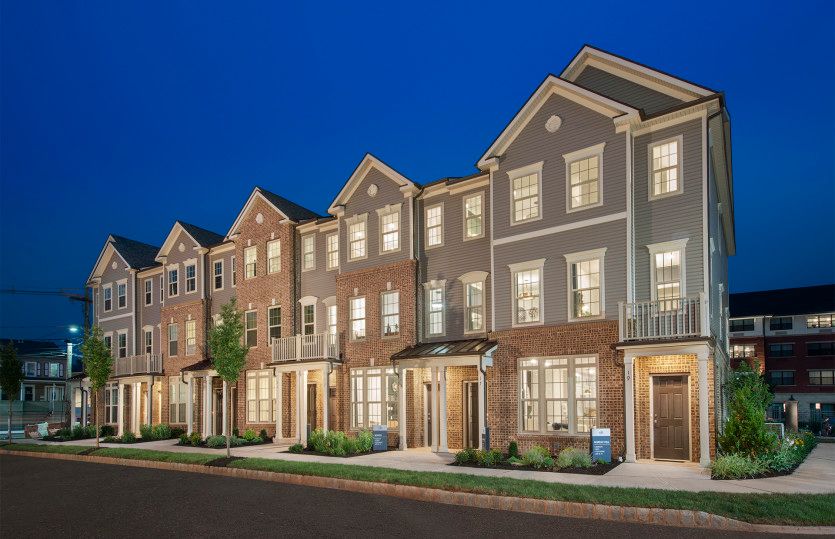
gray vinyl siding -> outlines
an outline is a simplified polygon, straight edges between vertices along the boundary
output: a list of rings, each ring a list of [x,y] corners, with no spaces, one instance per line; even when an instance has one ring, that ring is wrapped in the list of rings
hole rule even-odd
[[[552,95],[533,117],[505,152],[498,170],[493,175],[494,235],[495,239],[626,211],[626,161],[625,157],[626,135],[616,133],[612,119],[561,96]],[[602,205],[569,213],[566,209],[566,166],[564,154],[588,148],[605,142],[601,185]],[[526,223],[511,225],[511,187],[508,172],[543,161],[541,204],[542,219]],[[554,114],[562,119],[560,130],[550,134],[544,127],[546,122]]]
[[[101,285],[97,292],[97,321],[99,326],[104,334],[112,333],[113,343],[112,348],[114,357],[118,357],[118,348],[117,331],[127,330],[127,356],[134,355],[134,341],[136,332],[135,327],[136,321],[134,316],[135,294],[133,287],[133,280],[126,264],[118,254],[113,252],[105,264],[105,268],[101,276]],[[126,307],[118,309],[117,280],[126,279]],[[104,303],[103,286],[111,283],[113,292],[112,298],[114,307],[108,312],[104,312]],[[114,261],[117,266],[113,268]]]
[[[697,294],[703,290],[703,212],[702,134],[701,119],[688,122],[639,136],[634,141],[635,185],[634,207],[635,215],[635,253],[636,283],[635,298],[638,302],[651,299],[651,265],[648,245],[656,243],[688,238],[685,249],[686,295]],[[683,135],[682,178],[682,193],[649,201],[648,145],[679,135]]]
[[[708,226],[710,242],[708,248],[709,252],[710,286],[710,317],[711,333],[720,345],[723,350],[727,350],[727,340],[725,308],[728,307],[728,258],[724,232],[720,219],[718,194],[713,171],[711,152],[708,152],[709,165],[708,170]],[[720,282],[724,288],[720,290]]]
[[[200,260],[201,256],[195,250],[196,244],[185,231],[181,231],[168,254],[165,263],[163,264],[165,271],[166,296],[165,301],[166,306],[172,306],[197,301],[201,299],[201,280],[202,276]],[[196,266],[195,270],[196,284],[195,291],[190,293],[186,293],[186,285],[185,260],[196,259]],[[174,297],[168,297],[168,266],[178,263],[178,295]],[[181,243],[185,247],[181,253],[179,247]]]
[[[137,297],[139,304],[139,317],[136,325],[137,335],[137,354],[144,353],[144,327],[151,326],[153,333],[153,354],[160,354],[160,333],[159,328],[161,317],[161,307],[159,299],[159,278],[162,272],[156,271],[149,273],[140,273],[137,277],[137,284],[138,292]],[[145,280],[151,279],[152,305],[145,305]]]
[[[618,302],[626,300],[626,237],[625,218],[615,221],[530,239],[494,246],[495,272],[496,331],[512,327],[513,293],[512,276],[508,265],[545,258],[542,281],[542,288],[545,325],[568,323],[568,270],[565,255],[595,249],[606,248],[603,267],[605,319],[618,319]]]
[[[235,296],[236,289],[232,287],[232,257],[235,253],[234,249],[218,253],[209,255],[209,261],[206,268],[206,279],[208,295],[211,299],[211,316],[220,313],[222,306],[230,301]],[[223,260],[223,288],[220,290],[214,290],[214,263],[219,260]]]
[[[316,266],[314,270],[300,271],[300,297],[311,296],[317,297],[316,310],[316,332],[324,332],[327,328],[327,314],[325,306],[321,301],[336,294],[336,279],[339,269],[327,270],[326,237],[331,234],[337,232],[336,227],[323,231],[316,230],[315,237]],[[299,332],[303,329],[303,321],[301,307],[298,303],[294,308],[299,322]],[[282,336],[292,336],[292,328],[282,328]],[[311,233],[302,233],[297,239],[297,243],[301,246],[301,238]],[[338,313],[339,317],[344,313]]]
[[[344,222],[340,223],[340,261],[343,273],[384,265],[408,259],[410,255],[409,244],[411,240],[409,233],[409,224],[411,217],[408,199],[401,193],[397,184],[377,169],[371,168],[345,205],[345,218],[367,213],[367,258],[352,261],[348,261],[348,225]],[[400,250],[380,255],[380,236],[379,217],[376,210],[390,204],[394,205],[402,202],[400,217]],[[369,196],[368,189],[371,184],[376,184],[378,191],[374,197]]]
[[[419,257],[421,280],[418,291],[421,295],[417,304],[425,311],[425,289],[422,284],[434,280],[445,280],[445,335],[438,337],[428,337],[424,328],[421,332],[421,339],[427,342],[438,340],[452,340],[476,337],[480,334],[464,333],[464,313],[465,305],[463,284],[457,279],[470,271],[483,271],[488,273],[484,289],[485,333],[490,327],[490,242],[489,238],[490,216],[489,186],[483,186],[460,193],[439,195],[418,201]],[[483,194],[484,214],[483,237],[464,241],[463,201],[465,197],[478,193]],[[424,244],[425,208],[443,202],[444,245],[425,250]],[[419,319],[425,321],[425,312],[421,312]]]
[[[578,84],[619,102],[627,104],[635,108],[643,109],[646,113],[651,114],[673,107],[682,103],[683,101],[594,67],[587,66],[574,81]]]

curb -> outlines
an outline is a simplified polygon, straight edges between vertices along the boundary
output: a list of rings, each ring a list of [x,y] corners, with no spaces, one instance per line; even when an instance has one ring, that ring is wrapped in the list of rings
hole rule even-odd
[[[835,526],[792,526],[753,524],[701,511],[670,509],[628,507],[461,492],[394,484],[256,470],[206,466],[201,464],[189,464],[55,453],[38,453],[0,449],[0,454],[10,454],[27,457],[74,461],[186,472],[274,482],[395,497],[418,501],[573,518],[588,518],[621,522],[731,531],[788,534],[835,535]]]

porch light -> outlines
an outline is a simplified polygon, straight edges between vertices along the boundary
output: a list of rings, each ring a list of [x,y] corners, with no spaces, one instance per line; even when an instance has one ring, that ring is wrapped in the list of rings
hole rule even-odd
[[[816,410],[821,410],[821,403],[815,403],[815,406]]]

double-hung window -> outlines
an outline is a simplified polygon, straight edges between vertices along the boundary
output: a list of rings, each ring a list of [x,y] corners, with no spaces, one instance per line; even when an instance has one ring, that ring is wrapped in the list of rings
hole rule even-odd
[[[232,255],[230,260],[231,270],[231,285],[233,288],[236,287],[237,282],[236,255]]]
[[[315,234],[308,234],[310,235],[303,236],[301,240],[302,246],[302,271],[314,270],[316,266],[315,245]]]
[[[327,305],[327,319],[328,333],[331,337],[331,342],[328,344],[335,344],[335,337],[337,334],[337,305]]]
[[[147,307],[153,304],[153,279],[144,279],[144,302]]]
[[[465,291],[465,332],[480,332],[484,330],[484,281],[465,283],[464,287]]]
[[[126,308],[126,289],[127,285],[126,282],[118,282],[117,285],[117,305],[119,309]]]
[[[257,246],[251,246],[244,249],[245,269],[245,278],[247,279],[252,278],[257,276]]]
[[[791,370],[775,370],[770,372],[770,381],[772,385],[795,385],[795,372]]]
[[[835,327],[835,314],[820,314],[818,315],[813,315],[807,316],[807,328],[828,328]]]
[[[279,306],[268,307],[268,328],[270,343],[275,339],[281,338],[281,326],[282,322],[281,317],[281,307]]]
[[[532,261],[508,265],[512,275],[513,297],[513,326],[536,324],[541,324],[543,320],[543,305],[542,280],[545,258]]]
[[[511,225],[539,219],[541,215],[540,203],[542,170],[543,162],[507,172],[510,178],[511,198],[512,203],[511,210]]]
[[[426,245],[427,248],[443,245],[443,203],[427,207],[425,211]]]
[[[380,254],[398,251],[400,250],[400,204],[391,206],[378,210],[380,234]]]
[[[553,432],[576,434],[585,434],[597,423],[597,356],[579,356],[581,357],[527,358],[519,359],[520,403],[520,432],[545,434]]]
[[[793,320],[791,316],[782,316],[778,317],[772,317],[769,322],[769,329],[773,331],[776,330],[791,330],[793,327]]]
[[[168,324],[168,354],[170,357],[177,356],[178,352],[178,324]]]
[[[774,344],[769,344],[768,357],[794,357],[794,343],[776,343]]]
[[[186,293],[191,293],[196,291],[196,264],[192,263],[185,266],[185,277]]]
[[[118,358],[123,358],[127,357],[127,331],[120,331],[117,334]]]
[[[270,274],[279,272],[281,269],[281,245],[280,240],[272,240],[267,242],[267,272]]]
[[[160,305],[164,305],[165,281],[164,283],[165,278],[164,275],[160,275],[159,280],[159,299]]]
[[[567,208],[569,212],[600,205],[602,203],[601,190],[603,151],[605,142],[595,146],[562,155],[566,163],[567,193]]]
[[[338,233],[333,233],[326,236],[327,269],[329,270],[336,269],[339,264],[339,238]]]
[[[743,358],[748,358],[755,357],[755,349],[754,345],[750,344],[744,344],[742,345],[732,345],[731,350],[731,357],[736,359]]]
[[[176,267],[168,270],[168,297],[174,297],[178,296],[179,292],[178,283],[178,270]]]
[[[213,282],[214,290],[222,290],[224,287],[224,281],[223,283],[224,275],[224,265],[223,260],[216,260],[213,264]]]
[[[153,330],[144,330],[144,353],[147,355],[151,355],[153,352]]]
[[[754,330],[754,318],[745,318],[743,319],[733,319],[729,320],[729,332],[746,332]]]
[[[108,384],[105,388],[105,423],[110,424],[114,424],[118,422],[119,393],[117,384]]]
[[[257,311],[253,310],[245,312],[245,343],[247,347],[257,347]]]
[[[314,304],[302,305],[303,333],[305,335],[312,335],[315,333],[316,311],[315,312],[316,305]]]
[[[105,347],[109,350],[107,351],[111,351],[111,356],[112,354],[112,336],[108,334],[103,336],[103,340]]]
[[[397,376],[392,368],[367,368],[350,370],[351,429],[370,428],[376,425],[385,425],[390,429],[398,429],[398,398],[399,384]]]
[[[565,255],[568,267],[568,280],[570,284],[569,297],[569,320],[598,317],[603,315],[604,311],[603,290],[603,273],[605,248],[596,250]]]
[[[464,196],[463,202],[464,220],[464,240],[480,238],[484,236],[484,197],[483,193],[478,193]]]
[[[248,371],[246,378],[246,391],[247,423],[267,423],[274,420],[273,405],[274,405],[273,376],[271,370],[265,369],[266,370]]]
[[[809,385],[831,385],[835,384],[835,370],[809,370]]]
[[[108,284],[103,287],[102,292],[104,312],[108,312],[112,310],[112,285]]]
[[[682,188],[682,158],[681,154],[682,142],[682,137],[678,136],[649,146],[649,153],[648,157],[650,164],[649,187],[650,199],[659,198],[681,192]]]
[[[830,341],[826,342],[811,342],[807,343],[807,356],[830,356],[835,355],[835,342]]]
[[[427,283],[426,289],[427,299],[426,303],[427,309],[427,335],[432,336],[441,336],[445,334],[445,318],[444,314],[445,298],[445,282],[437,282]]]
[[[686,239],[685,239],[646,246],[650,253],[651,263],[652,299],[658,302],[659,310],[668,311],[679,309],[679,299],[683,297],[685,272],[684,268]]]
[[[188,320],[185,322],[186,342],[186,355],[193,355],[196,350],[196,320]]]
[[[186,408],[188,396],[188,384],[182,380],[179,376],[170,376],[169,381],[170,396],[169,403],[169,423],[186,423],[187,419]]]
[[[364,339],[366,335],[366,312],[365,297],[355,297],[349,299],[350,305],[350,339],[355,340]]]
[[[382,325],[382,337],[396,336],[400,333],[399,318],[399,291],[388,291],[382,293],[381,297]]]
[[[347,220],[348,227],[349,255],[349,260],[356,260],[366,258],[367,254],[367,214],[353,217]]]

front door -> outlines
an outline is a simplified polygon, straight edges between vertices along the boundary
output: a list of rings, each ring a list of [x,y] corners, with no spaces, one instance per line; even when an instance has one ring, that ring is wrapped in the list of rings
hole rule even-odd
[[[213,415],[214,433],[216,435],[221,435],[223,432],[223,393],[221,388],[213,389],[213,394],[214,394],[212,411]]]
[[[687,376],[653,376],[653,431],[654,435],[653,450],[653,455],[655,459],[689,460],[689,401],[687,391]]]
[[[463,408],[464,414],[464,445],[468,448],[479,448],[479,428],[478,419],[479,415],[478,382],[468,381],[464,383],[464,404]]]
[[[316,405],[317,401],[317,386],[314,384],[308,384],[307,391],[307,423],[309,426],[311,432],[317,428],[317,409]]]

